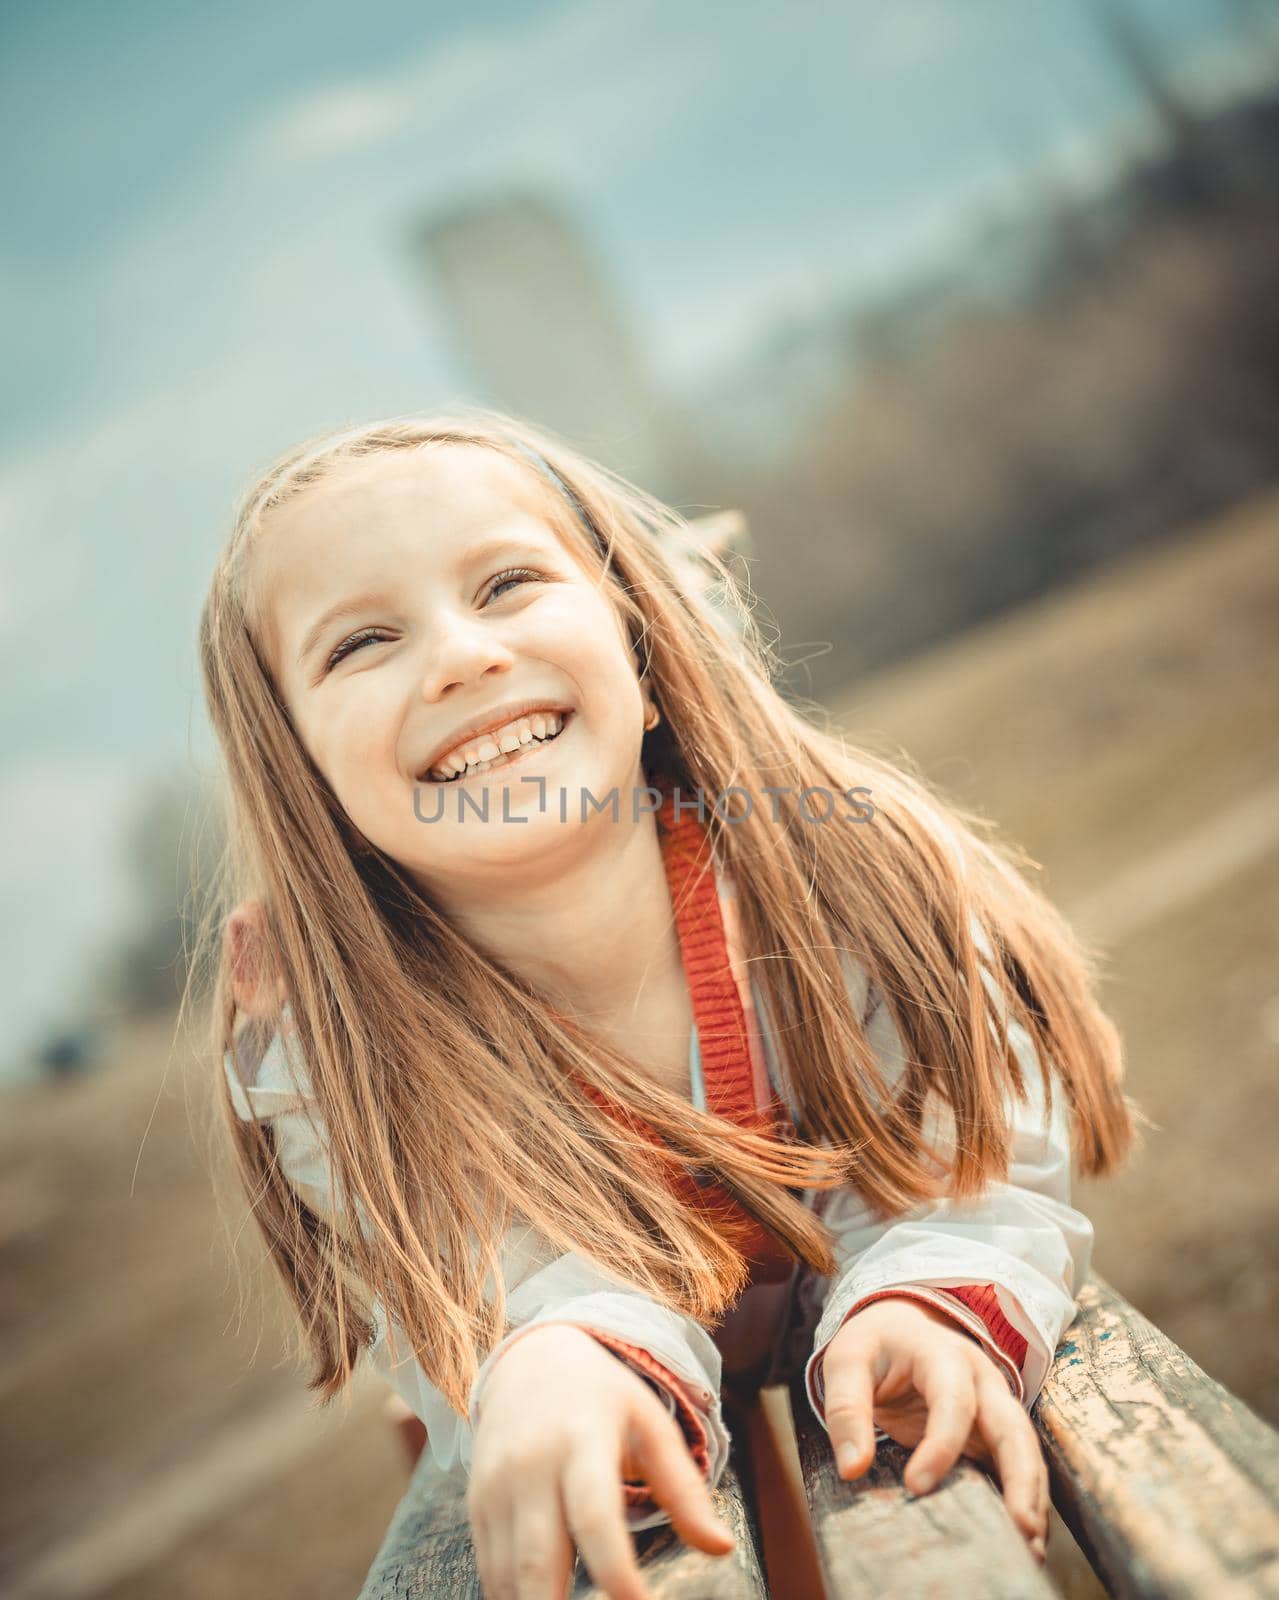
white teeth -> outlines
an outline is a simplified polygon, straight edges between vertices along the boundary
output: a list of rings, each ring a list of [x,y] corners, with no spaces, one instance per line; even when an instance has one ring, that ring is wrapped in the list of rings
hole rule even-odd
[[[428,771],[427,778],[436,781],[446,781],[461,773],[486,771],[504,756],[516,752],[535,740],[548,740],[561,730],[564,718],[560,713],[536,713],[518,719],[455,750]]]

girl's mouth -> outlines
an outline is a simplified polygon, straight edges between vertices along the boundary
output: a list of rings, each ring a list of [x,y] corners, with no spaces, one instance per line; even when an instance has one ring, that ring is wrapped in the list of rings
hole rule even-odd
[[[468,785],[476,779],[520,763],[530,754],[547,747],[561,738],[575,718],[575,711],[567,710],[561,713],[561,725],[558,732],[543,739],[535,738],[517,750],[467,768],[465,772],[446,779],[432,778],[429,773],[423,774],[416,780],[418,784],[442,787],[463,784]]]

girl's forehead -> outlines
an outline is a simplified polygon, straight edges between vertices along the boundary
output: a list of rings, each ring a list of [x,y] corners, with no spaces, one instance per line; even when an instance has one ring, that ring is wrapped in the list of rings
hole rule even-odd
[[[341,519],[357,506],[363,516],[394,516],[403,509],[425,520],[424,526],[453,532],[466,522],[514,509],[547,520],[551,502],[549,488],[526,466],[489,447],[443,443],[423,448],[380,451],[358,459],[335,463],[321,478],[280,507],[282,521],[292,509],[296,520],[313,522]]]
[[[248,556],[249,589],[274,588],[290,574],[351,553],[354,544],[370,548],[382,534],[399,545],[434,546],[443,551],[462,549],[489,529],[518,518],[522,532],[555,546],[563,544],[556,523],[562,521],[552,490],[529,469],[490,448],[444,444],[427,449],[387,451],[335,463],[319,479],[284,500],[262,517]]]

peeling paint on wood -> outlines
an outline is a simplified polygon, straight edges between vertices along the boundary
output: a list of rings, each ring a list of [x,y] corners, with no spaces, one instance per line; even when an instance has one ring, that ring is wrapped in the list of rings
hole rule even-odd
[[[1279,1434],[1212,1378],[1094,1273],[1079,1295],[1079,1311],[1032,1412],[1048,1457],[1055,1505],[1113,1595],[1164,1600],[1244,1600],[1248,1597],[1279,1596]]]

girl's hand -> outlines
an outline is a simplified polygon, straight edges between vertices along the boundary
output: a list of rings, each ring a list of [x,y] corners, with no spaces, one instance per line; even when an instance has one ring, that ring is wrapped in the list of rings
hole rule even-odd
[[[824,1359],[826,1421],[841,1478],[861,1476],[874,1462],[876,1424],[904,1447],[919,1444],[902,1475],[906,1488],[916,1495],[928,1492],[963,1454],[997,1470],[1008,1509],[1041,1566],[1045,1558],[1049,1502],[1047,1470],[1034,1428],[991,1356],[940,1311],[904,1297],[888,1297],[869,1304],[846,1320],[828,1347]]]
[[[624,1478],[644,1478],[684,1541],[714,1555],[728,1554],[734,1539],[715,1513],[708,1488],[689,1451],[681,1430],[648,1385],[584,1330],[563,1323],[534,1328],[512,1344],[490,1370],[482,1391],[466,1503],[483,1591],[488,1600],[564,1600],[574,1568],[573,1540],[595,1584],[614,1600],[642,1600],[646,1597],[625,1517]]]

